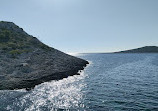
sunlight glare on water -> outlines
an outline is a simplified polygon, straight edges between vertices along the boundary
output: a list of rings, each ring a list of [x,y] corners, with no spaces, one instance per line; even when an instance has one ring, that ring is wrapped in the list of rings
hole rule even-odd
[[[15,106],[21,108],[25,107],[25,109],[21,109],[19,110],[32,111],[37,110],[37,111],[42,109],[45,110],[65,109],[71,109],[80,107],[84,107],[81,100],[83,95],[81,91],[83,87],[85,87],[84,81],[83,83],[85,77],[84,72],[80,72],[82,73],[80,75],[76,75],[57,81],[53,81],[44,83],[35,87],[32,91],[16,100],[13,104],[14,105],[8,105],[6,109],[14,111],[14,108]]]

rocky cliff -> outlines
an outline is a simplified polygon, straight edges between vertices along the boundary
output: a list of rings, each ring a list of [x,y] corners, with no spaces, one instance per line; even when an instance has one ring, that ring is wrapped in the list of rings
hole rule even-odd
[[[56,80],[62,79],[73,75],[78,74],[78,71],[83,69],[88,63],[87,61],[68,55],[60,51],[50,47],[44,44],[37,39],[37,38],[27,34],[24,30],[11,22],[6,22],[2,21],[1,23],[0,21],[0,90],[10,89],[31,88],[38,84],[45,82],[45,81]]]

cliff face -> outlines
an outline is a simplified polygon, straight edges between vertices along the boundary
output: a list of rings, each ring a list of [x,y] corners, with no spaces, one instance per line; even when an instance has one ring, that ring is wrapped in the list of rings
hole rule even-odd
[[[0,22],[0,90],[9,89],[31,88],[40,83],[51,80],[57,80],[65,78],[72,75],[78,74],[78,71],[83,69],[88,63],[87,61],[68,55],[62,52],[48,46],[39,41],[37,38],[29,35],[20,28],[13,23],[9,22]]]
[[[146,46],[144,47],[143,47],[135,49],[128,50],[117,52],[115,53],[158,53],[158,47],[156,46]]]

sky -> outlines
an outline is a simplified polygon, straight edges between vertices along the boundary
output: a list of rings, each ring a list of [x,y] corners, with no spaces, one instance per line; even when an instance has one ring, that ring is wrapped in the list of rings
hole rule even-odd
[[[0,21],[9,21],[13,22],[24,29],[27,33],[36,37],[44,43],[50,46],[60,50],[67,53],[75,53],[98,52],[112,52],[136,48],[144,46],[149,46],[158,45],[158,0],[0,0]]]

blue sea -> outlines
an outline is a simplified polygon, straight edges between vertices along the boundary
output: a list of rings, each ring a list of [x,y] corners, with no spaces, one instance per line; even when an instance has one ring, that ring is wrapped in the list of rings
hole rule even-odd
[[[57,81],[46,82],[36,86],[33,90],[27,91],[23,89],[17,90],[0,90],[0,111],[64,111],[125,111],[158,111],[158,54],[79,54],[75,56],[85,59],[91,63],[79,74],[81,75],[76,75]]]

